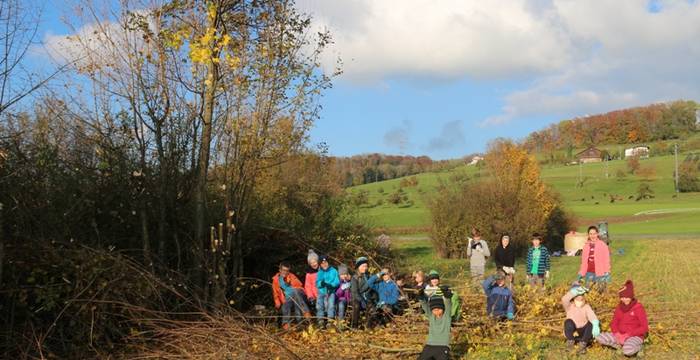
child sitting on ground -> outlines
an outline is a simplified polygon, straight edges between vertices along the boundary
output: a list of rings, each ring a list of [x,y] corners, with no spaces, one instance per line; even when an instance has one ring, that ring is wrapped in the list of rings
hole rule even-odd
[[[567,340],[567,349],[572,350],[577,342],[579,347],[578,354],[585,354],[593,338],[600,335],[600,331],[599,320],[590,305],[586,303],[585,295],[588,291],[588,289],[575,282],[570,290],[562,297],[561,302],[566,314],[566,319],[564,323],[564,333]]]
[[[345,312],[348,306],[352,300],[351,293],[351,277],[349,273],[348,269],[346,265],[339,265],[338,270],[340,280],[340,284],[336,291],[336,300],[338,308],[337,315],[337,319],[340,323],[340,321],[344,321],[345,317]]]
[[[303,287],[300,281],[294,274],[290,272],[290,264],[286,262],[282,262],[279,266],[279,271],[272,279],[272,289],[275,308],[282,311],[282,326],[284,330],[288,330],[292,319],[291,314],[293,309],[299,321],[303,312],[304,318],[310,318],[311,314],[307,305]]]
[[[644,308],[640,302],[635,298],[633,281],[627,280],[624,286],[618,291],[620,299],[620,301],[614,313],[610,328],[612,332],[603,333],[596,337],[596,341],[602,345],[612,347],[621,351],[626,356],[631,356],[635,355],[641,351],[644,339],[649,330],[647,316]]]
[[[487,315],[498,320],[505,320],[503,319],[513,320],[515,307],[511,290],[505,286],[505,274],[503,271],[499,271],[494,275],[489,277],[481,284],[484,290],[487,298],[487,308],[486,306]]]
[[[442,296],[437,296],[427,297],[423,290],[419,290],[419,295],[421,306],[427,315],[429,322],[429,332],[427,341],[419,357],[419,360],[438,360],[449,359],[450,347],[450,333],[452,321],[451,317],[448,315],[451,311],[451,300],[452,294],[449,289],[444,289]]]
[[[369,278],[368,283],[373,290],[377,292],[379,300],[377,304],[378,313],[376,321],[385,324],[390,321],[393,316],[399,312],[398,303],[400,295],[399,287],[394,281],[391,276],[392,274],[388,268],[383,268],[380,272]]]

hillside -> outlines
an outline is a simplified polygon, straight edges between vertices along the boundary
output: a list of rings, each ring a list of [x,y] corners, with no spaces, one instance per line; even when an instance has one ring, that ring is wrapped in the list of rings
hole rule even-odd
[[[622,160],[611,161],[606,164],[602,163],[585,164],[581,166],[546,166],[542,168],[541,178],[561,194],[567,209],[580,219],[580,224],[587,224],[604,218],[610,222],[612,232],[619,234],[696,234],[700,232],[700,193],[675,193],[673,179],[674,157],[667,155],[641,160],[642,167],[653,167],[656,173],[648,178],[651,188],[655,194],[655,198],[639,201],[629,198],[637,193],[638,185],[644,180],[640,177],[628,174],[626,170],[626,162]],[[375,227],[402,228],[402,232],[410,232],[411,228],[416,232],[424,232],[430,225],[430,214],[425,205],[425,198],[430,195],[441,180],[446,181],[455,176],[467,177],[472,180],[481,174],[476,167],[463,166],[449,171],[437,173],[426,173],[414,176],[419,181],[416,186],[402,188],[406,195],[413,204],[390,204],[387,200],[391,194],[400,188],[401,179],[397,179],[354,187],[349,190],[354,193],[366,191],[368,195],[368,204],[362,206],[362,212]],[[582,188],[576,186],[579,180],[580,171],[585,183]],[[618,195],[615,203],[610,203],[610,194]],[[627,175],[621,178],[616,177],[619,169]],[[679,159],[683,159],[686,154],[680,154]],[[383,204],[376,205],[380,198]]]

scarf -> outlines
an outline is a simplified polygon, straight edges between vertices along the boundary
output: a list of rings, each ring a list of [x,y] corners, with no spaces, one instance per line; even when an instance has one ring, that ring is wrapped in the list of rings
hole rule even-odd
[[[631,310],[633,306],[637,304],[637,300],[636,299],[632,299],[632,301],[628,304],[630,305],[626,305],[622,302],[619,303],[619,308],[625,313]]]

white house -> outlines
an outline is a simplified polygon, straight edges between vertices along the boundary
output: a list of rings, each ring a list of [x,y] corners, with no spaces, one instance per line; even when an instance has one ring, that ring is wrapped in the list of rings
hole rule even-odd
[[[475,165],[480,161],[483,161],[484,159],[483,157],[479,156],[474,156],[471,161],[467,164],[468,166]]]
[[[648,146],[639,146],[637,147],[636,147],[625,149],[625,158],[637,156],[640,158],[648,158],[650,149]]]

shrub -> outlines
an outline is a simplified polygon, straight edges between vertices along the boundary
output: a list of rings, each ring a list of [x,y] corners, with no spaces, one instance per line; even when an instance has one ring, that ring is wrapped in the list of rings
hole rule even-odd
[[[654,198],[654,191],[653,191],[648,183],[641,183],[638,188],[637,192],[636,201],[640,201],[641,200]]]
[[[616,178],[620,181],[624,180],[624,179],[626,176],[626,172],[624,170],[620,169],[619,168],[616,172]]]
[[[700,162],[696,161],[684,161],[679,167],[678,191],[683,192],[696,192],[700,191],[700,187],[699,170]]]
[[[627,168],[629,173],[634,174],[636,173],[640,166],[639,157],[637,156],[631,156],[627,161]]]
[[[366,190],[361,190],[353,194],[351,198],[354,205],[358,206],[365,205],[369,203],[369,192]]]

